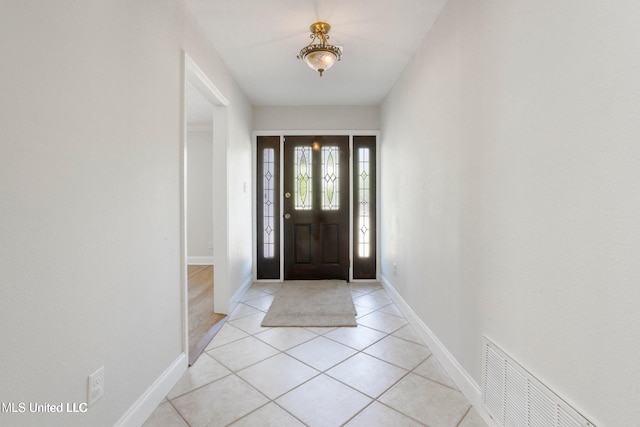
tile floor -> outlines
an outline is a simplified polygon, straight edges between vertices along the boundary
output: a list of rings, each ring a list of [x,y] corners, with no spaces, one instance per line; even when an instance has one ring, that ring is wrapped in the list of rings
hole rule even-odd
[[[262,328],[260,324],[280,284],[274,283],[255,283],[196,363],[189,369],[147,421],[144,427],[167,426],[231,426],[236,427],[263,426],[359,427],[388,426],[477,427],[486,425],[441,367],[381,286],[374,283],[350,283],[358,314],[356,328]]]

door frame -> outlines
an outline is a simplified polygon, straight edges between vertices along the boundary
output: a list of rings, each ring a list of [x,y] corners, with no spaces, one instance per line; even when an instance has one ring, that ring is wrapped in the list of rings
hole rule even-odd
[[[353,136],[376,136],[376,142],[376,215],[376,268],[375,281],[379,281],[380,275],[380,214],[381,210],[380,195],[381,185],[380,167],[381,163],[379,146],[380,142],[379,130],[275,130],[271,131],[259,130],[253,132],[252,143],[252,182],[255,183],[257,179],[257,136],[275,136],[280,138],[280,174],[283,175],[284,165],[284,136],[349,136],[349,259],[349,282],[368,282],[374,279],[353,279],[353,261],[352,256],[354,248],[353,195],[354,184],[353,179]],[[257,196],[257,186],[252,184],[252,206],[253,262],[252,273],[254,281],[263,282],[284,281],[284,244],[280,244],[280,280],[269,279],[257,280],[257,208],[256,204]],[[280,242],[284,242],[284,219],[281,212],[279,216],[280,230]],[[280,179],[280,206],[284,206],[284,179]]]
[[[213,179],[213,201],[218,197],[226,199],[227,189],[226,175],[217,177],[216,171],[222,169],[226,173],[226,152],[216,152],[216,147],[226,147],[228,138],[227,109],[229,102],[188,54],[183,50],[182,100],[182,122],[181,163],[180,186],[181,190],[180,205],[181,217],[180,221],[181,245],[180,251],[182,312],[183,349],[188,361],[189,353],[188,332],[189,328],[188,315],[188,270],[187,219],[187,142],[188,135],[186,85],[190,84],[204,96],[213,106],[213,136],[212,141],[214,145],[212,162],[214,174]],[[227,227],[226,204],[222,213],[213,203],[213,261],[215,266],[214,273],[214,312],[228,313],[230,297],[229,283],[226,279],[227,263]],[[220,169],[219,162],[224,162]]]

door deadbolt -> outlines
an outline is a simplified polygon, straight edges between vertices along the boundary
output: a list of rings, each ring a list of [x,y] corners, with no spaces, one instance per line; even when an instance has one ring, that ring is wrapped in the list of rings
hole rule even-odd
[[[291,214],[287,213],[285,215],[284,213],[284,217],[285,219],[289,219],[291,218]]]
[[[291,194],[290,192],[286,192],[285,194],[285,198],[289,199],[290,197],[291,199]]]

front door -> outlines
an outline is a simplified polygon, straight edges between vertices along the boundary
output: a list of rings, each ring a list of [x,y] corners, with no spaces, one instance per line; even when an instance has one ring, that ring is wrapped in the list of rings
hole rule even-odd
[[[284,143],[284,175],[283,179],[284,197],[283,211],[284,215],[284,280],[305,279],[349,279],[349,136],[286,136]]]

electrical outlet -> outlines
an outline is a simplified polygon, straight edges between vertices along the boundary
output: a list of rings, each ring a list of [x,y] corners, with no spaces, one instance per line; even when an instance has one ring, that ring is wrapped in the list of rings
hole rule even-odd
[[[87,405],[90,407],[91,406],[104,395],[104,365],[88,377]]]

